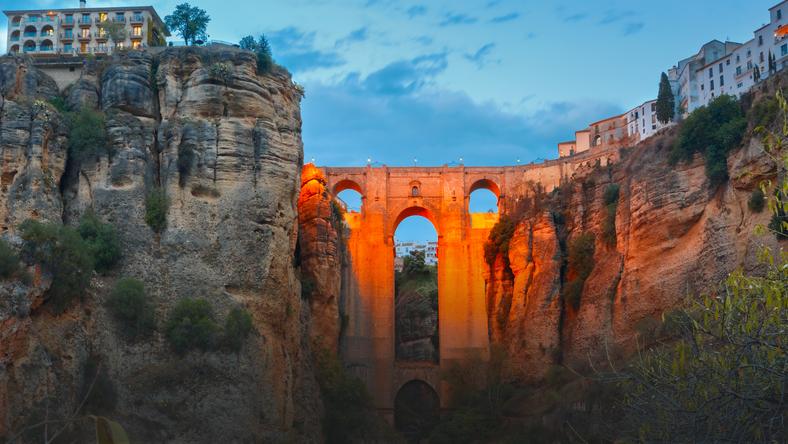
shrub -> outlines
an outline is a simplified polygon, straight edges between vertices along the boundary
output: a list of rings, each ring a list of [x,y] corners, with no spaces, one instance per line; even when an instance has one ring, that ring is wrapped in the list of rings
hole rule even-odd
[[[214,345],[218,328],[214,320],[212,308],[206,299],[195,299],[187,298],[178,302],[169,315],[166,326],[166,335],[173,349],[180,354],[196,349],[206,351]]]
[[[763,192],[760,188],[756,188],[751,194],[750,198],[748,202],[748,206],[751,211],[755,213],[761,213],[765,206],[765,196]]]
[[[515,222],[505,215],[501,215],[498,221],[491,230],[487,241],[484,247],[485,259],[488,265],[492,267],[496,258],[500,254],[503,258],[505,263],[508,267],[509,261],[508,254],[510,242],[516,228]]]
[[[323,399],[325,416],[323,422],[323,428],[326,444],[352,442],[351,437],[357,436],[367,428],[372,407],[372,401],[362,381],[346,373],[340,362],[333,353],[326,349],[315,345],[316,376]]]
[[[115,228],[110,224],[102,223],[92,211],[88,211],[82,218],[78,230],[79,234],[88,245],[93,258],[96,271],[103,274],[110,270],[113,266],[117,264],[121,257],[121,246]]]
[[[0,279],[7,279],[15,275],[20,269],[18,256],[12,247],[4,240],[0,239]]]
[[[82,239],[77,231],[71,228],[50,223],[44,223],[32,220],[27,220],[20,226],[21,236],[24,241],[23,250],[23,256],[41,264],[46,271],[52,274],[52,283],[47,293],[48,298],[56,312],[62,312],[74,298],[83,296],[90,283],[91,276],[94,266],[93,256],[89,245]]]
[[[159,188],[156,188],[148,194],[146,198],[146,208],[145,221],[156,233],[160,233],[167,227],[167,214],[169,206],[169,201],[163,189]]]
[[[146,336],[152,332],[155,327],[155,318],[154,311],[148,302],[143,283],[137,279],[125,278],[117,282],[107,302],[108,308],[122,328],[124,334],[131,339]]]
[[[603,240],[609,245],[616,245],[616,215],[620,192],[620,188],[618,184],[610,184],[604,191],[603,199],[606,207],[606,215],[603,227]]]
[[[256,41],[253,36],[249,35],[241,39],[239,46],[243,49],[250,50],[254,52],[257,58],[257,64],[258,74],[265,74],[271,71],[274,65],[270,45],[267,39],[264,35],[260,35]]]
[[[689,161],[696,152],[704,153],[706,160],[706,173],[712,189],[728,179],[727,162],[727,154],[734,148],[740,144],[748,123],[736,98],[726,95],[722,95],[709,104],[694,111],[688,116],[679,132],[678,138],[671,151],[670,158],[671,162],[675,163],[681,160]]]
[[[225,321],[223,336],[223,343],[226,348],[236,352],[240,350],[246,337],[250,334],[253,328],[252,319],[251,315],[247,310],[240,308],[234,308],[228,315]]]
[[[68,107],[66,102],[63,97],[58,96],[49,100],[50,105],[58,111],[62,113],[64,113],[68,111]]]
[[[752,128],[768,128],[776,121],[780,111],[779,101],[775,97],[769,96],[760,100],[755,104],[750,112],[749,120]]]
[[[232,67],[229,63],[218,62],[211,65],[209,69],[210,76],[226,85],[229,84],[233,76]]]
[[[69,129],[68,140],[68,145],[69,155],[79,160],[84,160],[97,155],[103,151],[107,151],[107,138],[104,115],[100,112],[84,107],[77,112],[71,113],[67,116],[67,120]]]
[[[565,302],[570,303],[575,310],[579,309],[583,286],[586,280],[590,275],[594,267],[595,240],[593,234],[589,233],[584,233],[570,240],[568,248],[568,258],[567,262],[569,275],[572,276],[565,284],[562,292],[562,296]]]

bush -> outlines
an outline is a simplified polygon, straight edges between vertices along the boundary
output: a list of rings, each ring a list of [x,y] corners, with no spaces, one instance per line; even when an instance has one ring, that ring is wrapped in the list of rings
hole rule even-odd
[[[265,35],[260,35],[256,41],[253,36],[249,35],[241,39],[239,46],[243,49],[250,50],[254,52],[257,58],[257,64],[258,74],[265,74],[271,71],[274,65],[270,46]]]
[[[27,220],[20,226],[21,236],[24,241],[23,250],[23,256],[40,264],[47,272],[51,273],[53,280],[47,293],[48,299],[56,312],[62,312],[74,298],[82,297],[89,285],[94,265],[93,255],[89,244],[82,239],[77,231],[69,227],[48,223],[44,223],[33,220]]]
[[[765,196],[763,192],[760,188],[756,188],[751,194],[748,204],[749,209],[754,213],[761,213],[765,206]]]
[[[372,410],[372,401],[362,381],[346,373],[340,362],[333,353],[319,346],[315,346],[316,377],[319,385],[324,405],[324,412],[323,429],[325,440],[327,444],[353,442],[351,438],[363,433],[369,425],[369,417],[374,414]]]
[[[740,144],[747,127],[747,122],[739,103],[735,98],[727,95],[722,95],[709,104],[694,111],[688,116],[680,130],[677,140],[671,151],[670,158],[672,164],[681,160],[690,161],[695,153],[699,152],[704,153],[706,160],[706,173],[712,189],[728,179],[727,162],[727,156],[729,152]]]
[[[169,206],[169,201],[163,189],[159,188],[156,188],[148,194],[146,198],[146,209],[145,220],[147,225],[153,229],[155,233],[160,233],[166,229],[167,223],[167,214]]]
[[[593,234],[589,233],[583,233],[570,241],[568,248],[568,275],[572,277],[565,284],[562,292],[562,296],[565,302],[571,304],[575,310],[579,310],[583,287],[587,278],[589,277],[594,267],[595,240]]]
[[[97,155],[102,152],[102,148],[106,153],[108,141],[105,126],[105,122],[104,115],[100,112],[83,107],[80,111],[68,114],[66,118],[69,127],[68,142],[69,155],[79,160],[84,160]]]
[[[88,245],[93,258],[96,271],[103,274],[110,270],[113,266],[117,264],[121,257],[121,246],[115,228],[110,224],[102,223],[92,211],[88,211],[82,218],[78,230],[79,234]]]
[[[498,221],[491,230],[487,241],[484,246],[485,260],[491,268],[494,264],[495,260],[498,255],[502,256],[507,267],[509,263],[508,253],[510,242],[516,228],[516,223],[507,216],[501,215]]]
[[[749,120],[752,128],[768,128],[772,126],[777,119],[780,112],[779,102],[775,97],[769,96],[760,100],[755,104],[750,112]]]
[[[620,188],[618,184],[610,184],[604,191],[603,199],[606,207],[606,215],[603,227],[603,240],[609,245],[615,246],[616,242],[616,217],[618,202],[619,200]]]
[[[240,350],[246,337],[250,334],[253,328],[252,319],[251,315],[247,310],[240,308],[234,308],[228,315],[225,321],[223,336],[223,343],[226,348],[236,352]]]
[[[119,323],[124,333],[130,340],[149,335],[155,328],[155,318],[154,311],[148,302],[143,283],[137,279],[125,278],[117,282],[107,302],[108,309]]]
[[[7,279],[15,275],[20,269],[18,256],[12,247],[4,240],[0,239],[0,279]]]
[[[233,75],[233,70],[231,65],[227,63],[218,62],[211,65],[209,69],[210,76],[226,85],[228,85],[232,79]]]
[[[195,299],[187,298],[178,302],[171,312],[166,325],[166,335],[172,347],[177,353],[182,354],[194,349],[205,351],[209,349],[214,345],[218,328],[214,320],[213,311],[209,303],[204,299]]]

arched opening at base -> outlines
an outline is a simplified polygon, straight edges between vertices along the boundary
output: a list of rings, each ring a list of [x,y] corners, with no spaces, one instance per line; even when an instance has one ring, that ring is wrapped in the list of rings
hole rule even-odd
[[[427,439],[433,429],[438,423],[440,419],[440,404],[438,395],[430,385],[420,380],[412,380],[401,387],[395,398],[395,427],[411,443],[420,443]]]

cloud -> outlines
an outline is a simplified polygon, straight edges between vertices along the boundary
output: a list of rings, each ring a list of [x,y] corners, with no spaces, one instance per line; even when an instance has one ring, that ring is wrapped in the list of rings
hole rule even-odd
[[[511,13],[500,16],[495,17],[490,20],[491,23],[502,23],[515,20],[520,17],[520,14],[516,12]]]
[[[496,44],[491,42],[484,45],[473,54],[466,53],[463,57],[467,60],[473,63],[480,69],[484,67],[489,62],[489,58]]]
[[[423,55],[409,60],[402,60],[393,62],[381,69],[370,74],[365,79],[360,80],[358,73],[350,74],[343,83],[348,87],[356,89],[359,93],[369,93],[381,95],[404,95],[419,91],[437,75],[445,71],[448,65],[446,52]]]
[[[477,18],[461,13],[450,13],[452,12],[446,14],[445,18],[439,24],[439,26],[461,25],[466,24],[472,24],[477,22],[479,20]]]
[[[599,24],[604,25],[613,24],[625,19],[631,17],[635,15],[634,11],[628,10],[608,10],[603,17],[599,22]]]
[[[425,46],[432,44],[434,40],[433,37],[427,35],[423,35],[416,38],[415,41]]]
[[[599,118],[620,113],[621,108],[607,103],[590,101],[562,102],[540,104],[530,97],[528,103],[533,105],[528,113],[507,112],[494,102],[477,103],[464,93],[442,90],[431,80],[446,69],[446,54],[440,53],[394,62],[364,78],[356,72],[336,83],[314,82],[305,84],[307,94],[302,104],[304,144],[307,158],[315,157],[319,165],[362,165],[368,156],[389,165],[407,165],[417,156],[421,165],[440,165],[464,157],[467,165],[482,164],[500,165],[513,164],[517,158],[528,160],[555,157],[556,142],[572,137],[574,131]]]
[[[334,46],[338,47],[354,43],[366,41],[369,37],[368,29],[367,27],[363,27],[350,32],[347,36],[337,40]]]
[[[267,34],[276,61],[287,68],[293,73],[301,73],[317,69],[341,66],[347,62],[337,52],[318,50],[314,46],[316,32],[305,33],[294,27],[288,27]]]
[[[627,36],[635,34],[641,31],[645,26],[646,25],[642,22],[633,22],[626,24],[623,31],[624,35]]]
[[[563,17],[564,22],[575,22],[580,21],[588,17],[588,13],[575,13]]]
[[[412,19],[418,16],[420,16],[426,14],[427,10],[426,6],[420,5],[415,5],[407,9],[406,13],[408,17]]]

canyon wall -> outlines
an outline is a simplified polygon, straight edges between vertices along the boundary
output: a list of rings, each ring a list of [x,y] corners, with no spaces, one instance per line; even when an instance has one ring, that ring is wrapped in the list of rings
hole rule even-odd
[[[543,378],[551,366],[560,364],[583,370],[591,364],[626,357],[651,339],[664,314],[686,304],[701,292],[710,291],[733,270],[758,271],[757,250],[762,244],[780,249],[774,235],[755,236],[756,225],[768,225],[771,212],[753,213],[748,207],[749,196],[763,178],[773,178],[777,171],[764,154],[760,140],[749,132],[745,145],[728,158],[728,168],[733,179],[712,190],[706,177],[704,156],[697,155],[690,163],[668,164],[669,152],[676,135],[676,128],[627,151],[622,159],[609,167],[597,167],[578,172],[551,194],[533,199],[525,214],[511,215],[517,223],[508,251],[508,266],[500,255],[486,272],[489,323],[492,343],[504,348],[512,360],[513,377],[531,382]],[[572,300],[561,296],[579,273],[567,258],[572,244],[590,235],[592,240],[592,269],[586,280],[579,279],[580,290]],[[612,184],[618,185],[619,195],[613,208],[605,200],[605,193]]]
[[[45,418],[65,418],[78,409],[86,378],[85,362],[96,358],[112,382],[114,402],[103,414],[123,424],[135,442],[320,442],[321,399],[313,374],[310,346],[311,307],[303,303],[295,258],[297,239],[297,207],[302,159],[300,92],[283,69],[258,76],[254,54],[224,46],[201,48],[169,48],[158,53],[131,51],[104,62],[87,62],[78,82],[62,94],[70,108],[96,107],[104,113],[109,141],[97,154],[81,160],[67,156],[67,132],[63,114],[47,103],[60,95],[53,81],[22,58],[0,58],[0,149],[3,155],[0,212],[4,239],[19,247],[19,224],[28,218],[74,225],[88,209],[117,229],[124,252],[120,264],[106,276],[94,275],[89,291],[63,313],[51,312],[45,298],[51,277],[34,268],[31,282],[0,282],[0,437],[7,437]],[[193,351],[179,357],[170,348],[162,332],[167,315],[176,302],[187,297],[208,299],[220,324],[232,308],[243,307],[253,316],[253,332],[239,351]],[[148,341],[128,342],[121,335],[104,305],[110,291],[121,276],[142,279],[155,308],[158,330]],[[145,197],[156,188],[164,191],[169,201],[166,228],[159,234],[145,224]],[[68,431],[78,440],[90,430],[80,425]]]

